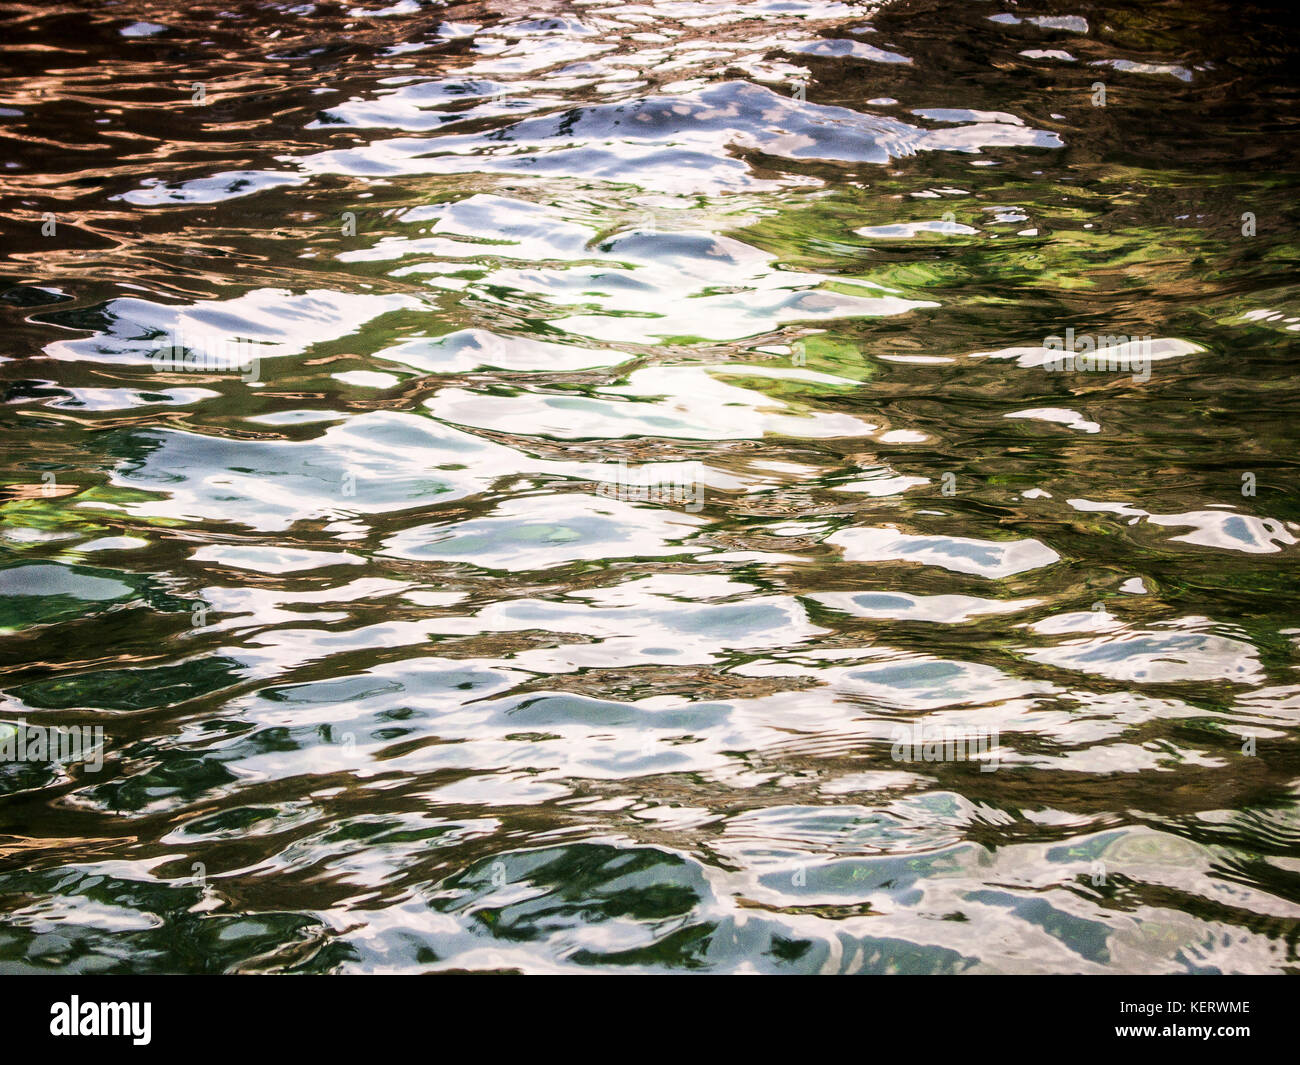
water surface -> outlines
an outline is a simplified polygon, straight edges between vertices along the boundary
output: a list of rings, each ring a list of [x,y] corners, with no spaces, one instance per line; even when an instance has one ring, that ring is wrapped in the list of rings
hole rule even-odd
[[[1300,968],[1300,635],[1296,233],[1296,49],[1278,12],[1243,4],[794,0],[463,4],[52,4],[6,3],[0,50],[0,630],[0,729],[102,727],[102,759],[0,762],[0,970],[8,972],[1290,972]],[[1050,337],[1140,338],[1140,369],[1051,370]],[[954,737],[988,743],[978,760],[950,757]]]

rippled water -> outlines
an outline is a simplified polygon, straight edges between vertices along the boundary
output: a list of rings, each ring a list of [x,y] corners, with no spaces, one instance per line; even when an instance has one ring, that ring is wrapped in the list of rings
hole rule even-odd
[[[1226,3],[695,2],[459,5],[6,3],[0,85],[3,355],[0,741],[76,728],[103,745],[74,757],[0,761],[0,969],[7,971],[404,971],[1275,972],[1300,968],[1300,727],[1297,463],[1296,49],[1275,11]],[[1129,368],[1050,369],[1049,337],[1138,337]]]

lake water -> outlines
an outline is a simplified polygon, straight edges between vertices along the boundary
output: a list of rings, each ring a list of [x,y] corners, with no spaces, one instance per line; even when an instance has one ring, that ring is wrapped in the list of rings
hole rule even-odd
[[[1278,12],[1230,3],[683,0],[652,4],[231,3],[225,10],[176,4],[9,3],[0,35],[0,380],[0,972],[1282,972],[1300,969],[1300,581],[1296,45]]]

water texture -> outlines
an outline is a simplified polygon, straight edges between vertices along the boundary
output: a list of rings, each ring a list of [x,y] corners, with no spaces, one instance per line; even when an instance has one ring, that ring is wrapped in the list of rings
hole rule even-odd
[[[1300,581],[1296,42],[1283,9],[1223,2],[672,0],[662,3],[45,3],[0,4],[0,731],[0,972],[365,972],[1278,973],[1300,971]],[[15,746],[44,729],[98,744],[69,754]]]

